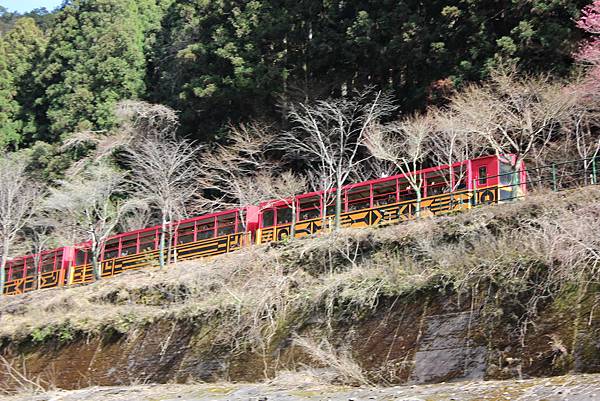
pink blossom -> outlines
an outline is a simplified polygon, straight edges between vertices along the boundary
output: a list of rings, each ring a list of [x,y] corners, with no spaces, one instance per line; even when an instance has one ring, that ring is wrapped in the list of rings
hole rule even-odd
[[[598,37],[584,41],[575,55],[576,60],[584,62],[593,64],[600,63],[600,38],[596,38]]]
[[[583,8],[581,17],[577,22],[577,27],[589,33],[594,34],[600,34],[600,1],[597,0],[593,3]]]
[[[581,18],[576,22],[577,27],[591,34],[591,38],[584,40],[579,49],[574,55],[575,59],[589,65],[586,81],[584,84],[588,89],[594,92],[600,91],[600,35],[600,7],[600,0],[597,0],[593,3],[583,8]]]

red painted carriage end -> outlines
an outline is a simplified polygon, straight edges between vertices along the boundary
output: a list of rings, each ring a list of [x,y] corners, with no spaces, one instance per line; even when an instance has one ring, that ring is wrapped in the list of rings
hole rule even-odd
[[[260,218],[261,210],[259,206],[246,206],[247,220],[246,228],[248,232],[254,233],[259,227]]]
[[[68,280],[70,272],[74,265],[75,255],[75,246],[67,246],[63,248],[63,254],[62,258],[60,274],[59,279],[59,285],[61,286],[69,284]]]

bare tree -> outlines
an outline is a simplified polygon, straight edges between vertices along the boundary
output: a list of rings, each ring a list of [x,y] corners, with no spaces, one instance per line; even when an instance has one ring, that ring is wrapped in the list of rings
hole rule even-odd
[[[544,149],[556,134],[561,120],[573,105],[570,96],[566,96],[561,83],[551,81],[548,76],[518,76],[514,69],[501,68],[494,73],[489,81],[481,85],[472,85],[452,98],[449,107],[466,130],[483,138],[498,156],[511,153],[516,155],[512,170],[518,170],[522,161],[529,156],[534,148]]]
[[[153,217],[152,211],[148,208],[138,208],[131,211],[126,215],[123,218],[119,225],[119,230],[122,232],[128,232],[137,230],[142,229],[148,227],[152,225]]]
[[[341,188],[363,160],[360,153],[365,134],[368,129],[382,118],[390,114],[395,108],[389,95],[379,92],[374,95],[372,91],[368,90],[358,94],[352,99],[340,99],[321,101],[311,104],[302,103],[291,107],[288,115],[293,128],[282,134],[278,141],[279,148],[301,159],[310,161],[315,169],[319,172],[320,180],[324,185],[333,182],[336,188],[335,195],[335,225],[336,229],[340,227],[340,219],[342,207],[342,193]],[[327,194],[331,188],[321,187],[322,191]]]
[[[40,185],[28,177],[26,170],[26,162],[15,154],[5,154],[0,157],[0,244],[1,248],[0,269],[0,297],[3,293],[6,279],[5,272],[7,262],[10,255],[11,247],[25,226],[31,222],[43,196],[43,191]]]
[[[414,172],[420,170],[430,151],[427,145],[430,134],[434,128],[433,119],[426,115],[414,115],[384,126],[375,126],[370,129],[365,140],[366,145],[374,157],[392,162],[405,177],[416,196],[416,216],[420,217],[423,179]]]
[[[166,106],[158,104],[152,104],[147,102],[136,100],[126,100],[118,102],[115,113],[120,121],[119,131],[127,133],[130,137],[138,139],[142,138],[148,134],[160,137],[172,136],[179,125],[179,119],[176,111]]]
[[[597,129],[600,125],[600,104],[597,96],[590,94],[587,86],[581,85],[572,87],[571,92],[573,99],[573,103],[572,112],[565,115],[564,121],[562,121],[564,132],[573,142],[578,155],[583,160],[584,178],[586,184],[589,177],[589,169],[596,163],[598,155],[600,151],[600,136]],[[596,177],[592,177],[592,182],[596,182]]]
[[[155,135],[151,135],[129,148],[128,155],[129,165],[132,171],[132,184],[137,190],[137,196],[159,211],[161,220],[161,231],[159,247],[159,260],[161,268],[170,262],[170,252],[165,259],[165,252],[167,229],[171,227],[170,223],[185,217],[189,203],[197,194],[199,186],[198,177],[202,171],[198,159],[200,147],[188,140],[181,139],[154,131]]]
[[[205,151],[202,156],[202,170],[198,180],[204,191],[214,191],[213,197],[200,197],[199,202],[202,208],[208,209],[227,208],[241,208],[246,205],[255,205],[268,199],[268,189],[259,184],[259,180],[265,181],[277,176],[280,170],[280,164],[267,156],[268,151],[275,136],[270,126],[259,123],[253,123],[232,127],[226,144],[218,145]],[[245,227],[246,224],[245,217],[240,214],[240,220]]]
[[[125,175],[107,164],[98,164],[89,167],[70,179],[59,181],[57,187],[50,189],[50,194],[45,203],[45,208],[50,216],[54,218],[55,226],[68,229],[77,240],[91,240],[92,267],[96,280],[101,279],[101,268],[99,264],[100,255],[106,239],[112,232],[124,215],[132,209],[145,206],[136,200],[126,201],[118,200],[124,195],[126,188]]]
[[[280,174],[267,173],[263,172],[249,179],[259,188],[256,192],[266,200],[273,201],[265,206],[268,208],[273,204],[283,202],[286,206],[290,207],[291,213],[291,222],[290,237],[292,240],[295,236],[297,219],[297,208],[295,196],[306,191],[307,185],[307,181],[305,177],[295,174],[291,171],[286,171]]]
[[[160,137],[172,136],[179,126],[177,112],[167,106],[135,100],[124,100],[117,103],[114,113],[119,121],[118,127],[112,131],[100,130],[94,131],[90,130],[77,132],[66,138],[61,146],[61,150],[71,150],[76,149],[84,152],[85,156],[80,158],[67,170],[67,175],[73,176],[82,171],[87,165],[101,162],[114,155],[119,151],[129,148],[149,136]]]
[[[367,181],[369,180],[388,177],[397,174],[397,169],[395,165],[388,161],[371,157],[364,160],[364,162],[357,166],[351,178],[353,182]]]
[[[467,169],[462,169],[456,172],[452,166],[454,163],[479,157],[483,155],[487,149],[487,145],[482,141],[462,123],[461,119],[456,116],[452,111],[440,109],[432,109],[427,112],[432,119],[433,131],[426,145],[429,148],[428,153],[433,163],[437,165],[449,165],[449,179],[445,176],[446,184],[454,191],[466,174]],[[454,187],[452,187],[452,181],[454,177]]]

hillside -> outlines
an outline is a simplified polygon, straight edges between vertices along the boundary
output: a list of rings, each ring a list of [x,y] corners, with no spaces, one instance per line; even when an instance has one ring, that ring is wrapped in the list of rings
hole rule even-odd
[[[550,72],[562,77],[569,76],[573,68],[572,55],[584,33],[573,24],[588,1],[572,0],[557,2],[538,0],[522,3],[505,3],[481,0],[469,2],[404,2],[284,1],[258,0],[239,2],[223,2],[156,0],[70,0],[50,13],[42,8],[20,16],[0,7],[0,145],[13,150],[34,146],[43,152],[41,141],[54,145],[78,131],[104,131],[116,128],[117,121],[112,110],[118,100],[139,99],[167,105],[181,112],[181,133],[202,140],[226,136],[229,124],[261,120],[286,127],[286,109],[293,103],[310,99],[338,98],[371,85],[394,93],[405,114],[440,102],[455,89],[486,78],[503,62],[518,63],[524,72]],[[78,155],[64,155],[74,161]]]
[[[200,381],[262,381],[287,371],[300,371],[330,383],[373,384],[429,383],[459,379],[501,379],[553,376],[572,372],[599,372],[600,352],[596,340],[600,323],[597,310],[599,242],[595,235],[600,229],[599,208],[600,188],[591,187],[559,193],[539,193],[517,203],[481,207],[469,212],[374,229],[346,230],[337,234],[258,247],[204,261],[182,263],[163,270],[149,268],[86,286],[40,291],[0,300],[0,325],[1,351],[6,361],[1,381],[4,391],[31,389],[34,385],[72,389],[89,386]]]

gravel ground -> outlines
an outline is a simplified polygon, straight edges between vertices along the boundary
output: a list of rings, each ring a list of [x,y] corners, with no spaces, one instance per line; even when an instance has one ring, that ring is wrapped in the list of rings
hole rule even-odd
[[[592,375],[575,375],[528,380],[461,382],[426,385],[366,388],[338,387],[311,382],[303,379],[294,382],[290,379],[263,384],[228,384],[154,385],[141,385],[125,387],[96,387],[73,391],[59,391],[36,395],[23,395],[3,398],[9,401],[171,401],[301,401],[313,400],[348,401],[376,400],[397,401],[481,400],[553,401],[558,400],[578,401],[583,400],[600,400],[600,374]]]

